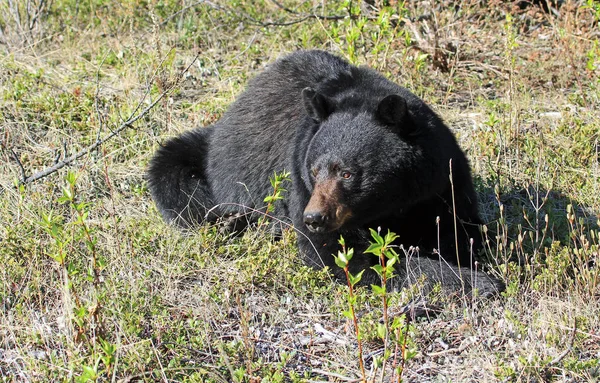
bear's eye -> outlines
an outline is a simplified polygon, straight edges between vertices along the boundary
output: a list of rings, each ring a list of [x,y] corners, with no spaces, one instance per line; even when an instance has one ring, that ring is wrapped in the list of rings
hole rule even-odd
[[[342,171],[341,173],[341,177],[344,179],[350,179],[352,177],[352,173],[351,173],[347,171]]]

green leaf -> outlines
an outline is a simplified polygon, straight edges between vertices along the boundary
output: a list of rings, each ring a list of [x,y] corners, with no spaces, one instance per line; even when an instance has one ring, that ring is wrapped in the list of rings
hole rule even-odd
[[[385,294],[386,293],[386,289],[383,287],[379,285],[376,285],[372,284],[371,287],[373,291],[376,295],[380,295],[380,296]]]
[[[390,270],[397,261],[399,259],[396,257],[390,257],[392,258],[388,258],[388,260],[386,264],[386,267]]]
[[[388,232],[385,237],[385,243],[388,245],[392,243],[392,242],[398,238],[400,237],[393,232],[389,231],[389,229],[388,228]]]
[[[391,327],[392,330],[395,330],[401,327],[404,323],[405,318],[405,314],[402,315],[398,317],[394,317],[394,318],[390,327]]]
[[[382,323],[378,323],[377,326],[377,333],[378,337],[382,339],[382,340],[385,339],[386,335],[386,328],[384,324]]]
[[[333,255],[336,265],[339,267],[343,269],[346,267],[347,263],[348,262],[344,262],[340,257],[334,256]]]
[[[348,274],[349,280],[352,286],[356,285],[362,278],[362,276],[365,270],[363,270],[358,273],[359,274],[353,275],[349,273]]]
[[[373,363],[377,368],[381,368],[383,365],[384,357],[380,356],[378,356],[373,358]]]
[[[390,259],[394,258],[398,258],[399,257],[396,251],[392,248],[387,248],[385,252],[385,254],[386,258]]]
[[[378,232],[371,228],[369,229],[372,237],[375,241],[377,243],[382,246],[384,246],[384,239],[380,236]]]
[[[350,306],[355,306],[357,301],[357,297],[356,295],[352,295],[348,297],[348,302]]]
[[[70,188],[66,187],[62,187],[63,196],[59,198],[59,202],[62,202],[71,201],[73,198],[72,192]]]
[[[338,251],[338,257],[346,266],[348,263],[347,253],[346,253],[342,251]]]
[[[66,177],[65,175],[65,179],[70,185],[74,185],[76,181],[76,177],[77,178],[74,172],[70,171],[68,171]]]
[[[348,248],[350,249],[347,249],[346,255],[345,255],[348,262],[351,260],[354,254],[354,249],[352,248]]]
[[[70,198],[64,195],[60,197],[56,200],[61,204],[62,204],[66,203],[70,201]],[[64,190],[63,191],[64,193]]]
[[[58,238],[61,231],[62,227],[56,224],[52,223],[51,230],[50,228],[51,236],[54,238]]]
[[[49,254],[49,256],[57,262],[62,264],[65,258],[65,254],[63,253],[59,253],[55,254]]]
[[[76,379],[77,382],[82,382],[82,383],[91,381],[95,381],[98,377],[97,376],[96,370],[94,367],[88,366],[83,366],[83,373],[78,377]]]
[[[383,274],[384,268],[379,264],[375,265],[370,268],[372,269],[380,276],[384,275]]]
[[[83,306],[79,306],[74,309],[75,316],[79,318],[84,318],[88,313],[87,309]]]
[[[378,257],[380,256],[382,247],[383,246],[378,243],[371,243],[369,247],[363,252],[368,253],[369,253],[373,254]]]

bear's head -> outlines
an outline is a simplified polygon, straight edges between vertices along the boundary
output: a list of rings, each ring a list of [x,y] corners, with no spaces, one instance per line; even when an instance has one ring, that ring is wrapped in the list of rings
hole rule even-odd
[[[318,127],[308,146],[304,160],[302,177],[311,197],[304,211],[304,222],[312,232],[323,233],[376,222],[378,218],[400,213],[405,209],[441,191],[448,182],[447,161],[446,167],[442,166],[446,158],[444,146],[440,144],[435,122],[419,120],[420,114],[411,112],[411,108],[421,108],[424,104],[410,105],[404,96],[397,94],[380,95],[375,101],[363,97],[364,103],[360,99],[342,100],[326,96],[308,87],[301,92],[307,115]],[[415,97],[410,99],[411,103],[420,101]]]

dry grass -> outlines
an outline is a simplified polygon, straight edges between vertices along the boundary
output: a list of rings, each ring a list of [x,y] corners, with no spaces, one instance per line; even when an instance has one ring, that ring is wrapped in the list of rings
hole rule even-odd
[[[407,348],[416,351],[403,372],[404,382],[455,381],[566,382],[599,381],[600,321],[598,253],[600,94],[599,4],[572,0],[560,2],[559,15],[545,13],[538,7],[495,1],[435,2],[386,3],[284,2],[290,13],[272,1],[174,2],[119,2],[56,0],[38,8],[39,2],[7,2],[0,6],[0,265],[0,378],[9,382],[66,381],[357,381],[359,377],[355,332],[342,311],[347,309],[346,287],[333,282],[327,273],[305,268],[297,257],[292,232],[276,243],[259,230],[238,238],[225,238],[216,227],[204,227],[186,236],[163,224],[151,200],[142,174],[158,143],[187,129],[215,121],[254,74],[279,55],[300,48],[324,48],[358,63],[373,66],[427,100],[453,127],[472,164],[489,239],[490,270],[506,279],[508,291],[495,300],[467,302],[432,296],[430,300],[444,307],[436,317],[419,319],[409,326]],[[173,90],[142,120],[68,167],[76,176],[73,203],[63,198],[67,168],[26,186],[15,187],[22,175],[13,151],[29,176],[88,146],[120,125],[142,101],[142,108],[172,86]],[[382,314],[380,301],[367,289],[359,289],[357,303],[369,378],[381,381],[369,372],[383,347],[375,332]],[[406,291],[391,295],[392,313],[398,314],[412,296]],[[346,16],[338,20],[303,18],[306,14]],[[38,9],[42,11],[30,28],[22,23]],[[178,76],[197,54],[198,59],[178,82]],[[391,359],[384,380],[391,379]]]

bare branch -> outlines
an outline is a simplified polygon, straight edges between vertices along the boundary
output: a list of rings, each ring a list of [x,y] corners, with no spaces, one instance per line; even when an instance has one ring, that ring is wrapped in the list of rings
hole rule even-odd
[[[281,9],[289,13],[302,16],[303,18],[299,20],[290,22],[291,23],[297,23],[306,19],[311,18],[322,20],[340,20],[345,18],[348,16],[336,15],[325,15],[307,14],[303,14],[291,9],[286,7],[279,2],[275,0],[271,0],[271,2]]]
[[[11,153],[12,153],[13,157],[19,166],[21,171],[22,179],[21,177],[21,181],[23,184],[26,178],[26,173],[24,168],[18,156],[14,150],[12,149],[10,149]]]
[[[178,82],[177,80],[173,85],[160,94],[153,102],[140,112],[137,115],[135,114],[139,109],[141,102],[132,114],[129,119],[124,122],[116,129],[101,139],[96,140],[93,144],[87,147],[67,158],[44,170],[27,177],[24,168],[16,155],[13,151],[13,155],[21,168],[23,177],[21,181],[22,184],[27,184],[47,176],[68,165],[99,147],[106,142],[124,130],[132,126],[137,121],[149,113],[155,106],[159,102],[169,93],[170,93]],[[183,76],[195,62],[199,56],[195,56],[191,63],[178,75],[179,81]]]
[[[37,5],[35,12],[35,13],[29,22],[28,26],[30,31],[32,31],[39,17],[42,13],[44,11],[45,1],[46,0],[40,0],[40,1]],[[29,15],[29,9],[28,11],[28,17]]]
[[[275,22],[264,22],[253,18],[248,15],[245,16],[253,22],[263,27],[268,26],[287,26],[296,24],[300,23],[309,19],[326,20],[340,20],[348,18],[352,18],[356,16],[350,15],[326,15],[308,14],[300,13],[284,6],[276,0],[271,0],[277,7],[289,13],[300,16],[300,18],[295,20],[287,21],[282,20]]]
[[[187,6],[164,19],[159,25],[161,26],[167,23],[175,17],[200,4],[205,4],[217,10],[224,11],[249,21],[254,24],[262,27],[273,26],[287,26],[300,23],[309,19],[328,20],[341,20],[350,17],[355,17],[351,15],[327,15],[307,14],[298,12],[284,6],[277,1],[271,0],[277,7],[288,13],[299,16],[297,20],[286,21],[282,19],[278,21],[262,21],[257,19],[242,11],[228,7],[222,6],[207,0],[201,0]]]

